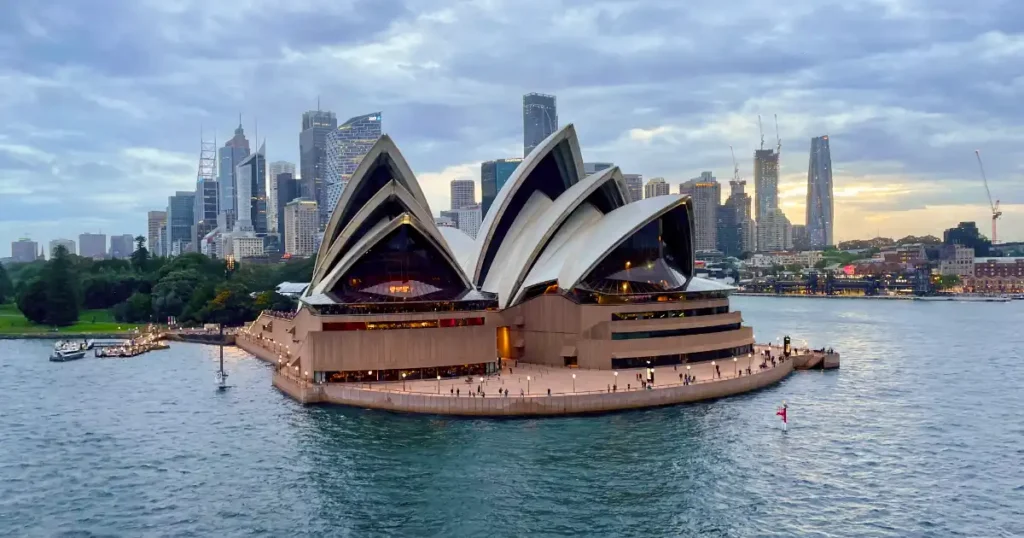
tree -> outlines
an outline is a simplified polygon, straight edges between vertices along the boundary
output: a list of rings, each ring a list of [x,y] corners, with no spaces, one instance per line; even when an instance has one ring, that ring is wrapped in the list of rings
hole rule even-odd
[[[288,311],[295,309],[295,303],[289,298],[274,291],[264,291],[257,296],[254,303],[254,307],[260,311],[265,310]]]
[[[244,286],[235,282],[225,282],[218,287],[214,299],[210,301],[200,314],[204,322],[219,323],[225,325],[238,325],[255,318],[255,313],[252,300]]]
[[[0,263],[0,305],[14,298],[14,286],[3,265]]]
[[[152,303],[154,319],[162,322],[169,317],[181,317],[185,307],[192,294],[203,280],[195,269],[191,268],[169,272],[157,282],[152,291]],[[186,257],[179,256],[176,260]]]
[[[146,322],[151,321],[153,310],[151,296],[148,294],[136,292],[124,302],[114,307],[113,312],[115,319],[122,322],[131,323]]]
[[[136,248],[131,256],[131,266],[138,272],[144,272],[147,268],[149,257],[149,252],[145,245],[146,239],[143,235],[135,236]]]
[[[21,282],[22,287],[17,297],[17,306],[26,319],[37,324],[42,324],[46,323],[47,311],[47,289],[46,282],[40,278],[36,278],[29,282]]]
[[[65,247],[59,246],[53,251],[53,256],[47,264],[43,279],[46,286],[46,323],[56,326],[69,326],[78,320],[79,307],[77,275],[73,272],[72,263]]]

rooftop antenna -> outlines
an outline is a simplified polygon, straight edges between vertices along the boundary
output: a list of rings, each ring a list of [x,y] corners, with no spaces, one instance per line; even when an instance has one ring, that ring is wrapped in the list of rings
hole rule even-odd
[[[779,133],[777,115],[776,113],[774,116],[776,132],[777,140],[777,148],[776,152],[777,154],[781,154],[781,139]]]
[[[759,113],[758,118],[758,124],[760,136],[760,149],[763,150],[764,148],[764,137],[762,123],[761,116]]]

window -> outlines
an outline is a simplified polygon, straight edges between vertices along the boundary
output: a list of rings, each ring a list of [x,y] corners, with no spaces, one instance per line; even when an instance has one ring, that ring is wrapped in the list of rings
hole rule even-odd
[[[387,330],[433,328],[443,328],[473,326],[481,326],[485,324],[485,318],[480,317],[472,318],[455,318],[420,320],[375,322],[329,322],[323,323],[323,331]]]
[[[612,333],[612,340],[624,340],[684,336],[704,334],[708,334],[738,330],[741,326],[739,323],[715,326],[661,330],[614,333]]]
[[[616,369],[638,368],[650,366],[654,367],[667,366],[688,363],[727,359],[734,357],[743,357],[753,352],[753,344],[704,352],[675,354],[644,357],[612,358],[612,367]]]
[[[637,320],[654,319],[666,319],[688,317],[711,315],[725,314],[729,312],[729,305],[723,306],[681,310],[672,310],[645,312],[619,312],[611,314],[611,321]]]

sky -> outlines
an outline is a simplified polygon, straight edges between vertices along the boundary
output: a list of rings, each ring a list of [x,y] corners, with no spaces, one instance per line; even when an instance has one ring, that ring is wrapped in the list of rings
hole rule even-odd
[[[991,214],[973,151],[981,150],[993,197],[1001,200],[1000,240],[1024,240],[1024,6],[1019,0],[809,0],[767,1],[561,0],[173,0],[7,0],[0,3],[0,257],[10,256],[10,242],[22,237],[44,242],[85,232],[146,234],[146,211],[164,208],[174,191],[194,189],[202,134],[223,144],[242,117],[248,138],[266,140],[268,159],[297,162],[301,113],[318,105],[344,118],[381,110],[384,130],[395,140],[420,181],[435,214],[448,206],[451,179],[479,179],[480,161],[522,155],[522,93],[537,92],[557,95],[559,123],[575,123],[585,161],[615,161],[625,172],[664,177],[674,185],[710,169],[723,183],[732,177],[731,144],[751,192],[753,151],[759,146],[758,115],[763,117],[765,147],[776,146],[774,114],[782,142],[780,205],[793,223],[803,223],[810,137],[829,134],[833,161],[837,239],[936,234],[962,220],[974,220],[987,234]]]

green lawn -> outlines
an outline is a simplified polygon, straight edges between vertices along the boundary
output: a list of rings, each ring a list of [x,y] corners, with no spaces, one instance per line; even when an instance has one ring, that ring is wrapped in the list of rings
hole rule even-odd
[[[58,333],[108,333],[128,331],[140,325],[121,323],[114,320],[109,310],[85,310],[80,312],[78,322],[70,326],[59,328]],[[52,333],[52,327],[36,325],[25,318],[14,304],[1,304],[0,309],[0,334],[7,334]]]

